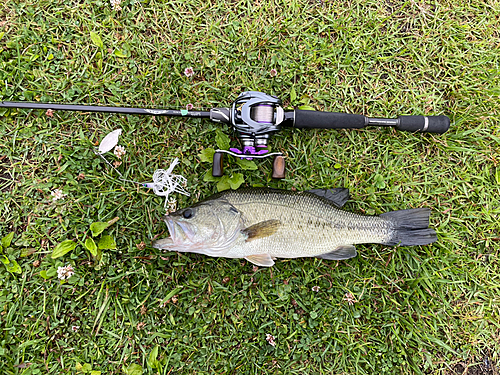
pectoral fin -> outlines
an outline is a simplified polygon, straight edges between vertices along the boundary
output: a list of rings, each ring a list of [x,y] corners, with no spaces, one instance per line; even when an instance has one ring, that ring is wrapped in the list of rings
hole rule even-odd
[[[256,255],[252,255],[245,257],[246,260],[256,265],[265,267],[269,267],[273,266],[275,262],[273,260],[269,254],[258,254]]]
[[[317,256],[317,258],[332,260],[342,260],[352,258],[356,256],[357,252],[354,245],[343,245],[336,248],[332,251],[328,253],[322,254]]]
[[[271,235],[275,233],[278,229],[281,224],[280,220],[268,220],[266,221],[260,222],[242,230],[242,233],[246,234],[249,237],[245,240],[248,242],[260,238],[266,237]]]

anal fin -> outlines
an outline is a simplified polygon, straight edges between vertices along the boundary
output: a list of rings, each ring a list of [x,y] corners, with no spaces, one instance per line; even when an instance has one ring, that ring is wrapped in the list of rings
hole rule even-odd
[[[274,265],[275,262],[273,260],[269,254],[258,254],[254,255],[246,256],[245,259],[250,262],[258,266],[266,267],[270,267]]]
[[[336,248],[332,251],[328,253],[323,254],[316,256],[318,258],[330,260],[342,260],[352,258],[358,255],[355,246],[353,245],[343,245]]]

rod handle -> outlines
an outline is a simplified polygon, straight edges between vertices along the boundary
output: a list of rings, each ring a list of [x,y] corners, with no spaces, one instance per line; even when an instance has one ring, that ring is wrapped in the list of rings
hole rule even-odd
[[[299,128],[331,128],[338,129],[359,128],[363,128],[365,125],[365,116],[354,114],[341,113],[304,110],[300,110],[296,109],[295,112],[294,127]]]
[[[445,133],[449,129],[450,125],[450,120],[447,116],[443,115],[437,116],[400,116],[398,119],[398,123],[395,127],[399,130],[413,132],[425,132],[441,134]]]
[[[397,130],[413,132],[425,132],[441,134],[445,133],[450,128],[450,120],[446,115],[432,116],[401,116],[397,119],[374,119],[368,118],[362,115],[332,112],[327,112],[303,110],[295,110],[294,115],[294,127],[299,128],[320,128],[343,129],[363,128],[367,125],[381,126],[395,126]]]

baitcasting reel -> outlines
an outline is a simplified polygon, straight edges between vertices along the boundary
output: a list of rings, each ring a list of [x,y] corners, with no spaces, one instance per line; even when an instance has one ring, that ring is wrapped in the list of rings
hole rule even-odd
[[[219,122],[223,122],[231,125],[242,142],[243,149],[231,148],[228,150],[216,150],[213,160],[213,169],[212,173],[214,177],[219,177],[223,175],[223,153],[249,160],[256,158],[263,158],[271,156],[275,156],[274,160],[272,178],[284,178],[284,156],[280,153],[275,153],[269,154],[267,147],[271,134],[280,130],[280,125],[285,119],[285,112],[281,106],[281,100],[274,96],[255,91],[248,91],[240,94],[230,108],[215,108],[210,111],[210,117],[212,121]]]
[[[254,91],[248,91],[240,94],[230,108],[214,108],[209,111],[197,111],[96,106],[21,102],[0,102],[0,108],[44,109],[110,113],[133,114],[176,117],[207,118],[215,122],[231,125],[242,142],[243,149],[232,148],[228,150],[216,150],[213,160],[213,177],[220,177],[223,173],[223,153],[249,160],[258,159],[274,156],[272,178],[285,178],[285,166],[283,153],[269,153],[267,146],[271,135],[283,126],[299,128],[330,128],[337,129],[362,128],[366,126],[394,126],[398,130],[414,132],[426,132],[442,134],[449,129],[450,121],[448,117],[443,115],[435,116],[401,116],[396,119],[376,118],[369,118],[362,115],[332,112],[326,112],[295,109],[291,111],[284,111],[281,106],[282,102],[277,97]]]

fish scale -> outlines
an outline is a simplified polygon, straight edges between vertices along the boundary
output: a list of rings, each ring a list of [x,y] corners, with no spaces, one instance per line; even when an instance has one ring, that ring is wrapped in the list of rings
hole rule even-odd
[[[231,191],[220,195],[236,208],[243,213],[244,223],[247,227],[266,220],[275,219],[281,221],[281,226],[274,235],[257,239],[249,242],[240,248],[232,250],[236,253],[246,253],[250,252],[256,254],[269,253],[272,257],[283,258],[309,257],[327,253],[342,245],[366,243],[382,243],[391,238],[393,230],[392,223],[379,217],[358,215],[353,213],[340,210],[332,202],[307,192],[302,192],[283,194],[279,191],[269,190],[245,190]]]

